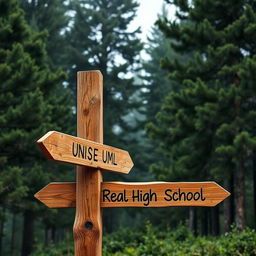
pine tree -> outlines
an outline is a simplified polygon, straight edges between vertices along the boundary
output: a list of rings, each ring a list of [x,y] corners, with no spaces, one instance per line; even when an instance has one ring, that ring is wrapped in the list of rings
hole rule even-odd
[[[44,159],[35,144],[36,140],[49,130],[54,129],[60,129],[66,126],[71,118],[71,109],[67,92],[61,83],[65,78],[65,74],[61,71],[51,72],[49,67],[46,63],[48,62],[44,43],[45,37],[45,33],[35,33],[30,29],[25,20],[23,13],[19,7],[17,0],[9,0],[11,1],[0,0],[0,99],[0,145],[1,149],[0,170],[0,195],[1,205],[24,212],[23,246],[22,255],[28,255],[31,251],[34,238],[34,221],[36,217],[40,216],[40,206],[33,197],[34,193],[48,183],[52,175],[50,169],[43,165]]]
[[[20,6],[24,11],[26,20],[34,31],[44,31],[47,33],[46,48],[49,64],[53,71],[61,67],[63,69],[68,69],[67,65],[68,47],[69,43],[66,38],[66,33],[69,28],[69,23],[71,20],[71,16],[69,12],[73,10],[70,5],[71,1],[49,0],[30,1],[26,0],[20,0]],[[53,240],[57,236],[60,229],[69,222],[70,225],[72,225],[70,216],[66,214],[64,218],[61,210],[48,212],[44,216],[42,220],[45,225],[46,233],[51,231],[52,234],[56,234],[56,236],[52,236]],[[70,170],[70,166],[63,164],[58,164],[55,171],[57,180],[74,180],[73,173]],[[69,134],[75,134],[75,116],[69,123],[67,123],[60,126],[65,128],[66,132]],[[62,87],[55,95],[57,96],[62,94]],[[57,114],[54,118],[58,119],[58,112],[53,111]],[[46,240],[48,239],[46,235]]]
[[[198,131],[196,128],[197,118],[196,108],[203,105],[207,98],[211,100],[210,95],[208,95],[208,91],[202,83],[198,85],[194,85],[176,92],[170,92],[166,98],[161,110],[157,116],[157,123],[153,127],[152,123],[147,127],[153,137],[161,141],[162,154],[170,160],[160,165],[153,165],[153,173],[160,179],[175,181],[194,181],[213,180],[209,170],[214,162],[209,156],[211,154],[212,146],[211,130],[202,130]],[[201,216],[202,224],[202,233],[206,235],[205,227],[207,222],[203,218],[207,213],[207,211],[196,215],[196,209],[191,207],[190,212],[190,226],[194,226],[193,231],[197,233],[197,228],[195,216],[197,215]]]
[[[163,100],[169,91],[175,87],[174,85],[170,83],[168,76],[168,71],[162,69],[160,63],[162,58],[168,56],[170,59],[172,55],[170,45],[170,40],[165,39],[163,34],[157,27],[153,27],[151,34],[152,36],[148,38],[148,45],[147,52],[150,57],[151,58],[143,63],[143,68],[147,73],[142,77],[145,82],[145,90],[144,94],[145,106],[146,110],[145,113],[147,121],[151,121],[155,120],[155,116],[160,109]]]
[[[182,63],[188,62],[189,56],[179,54],[172,49],[171,44],[173,41],[165,37],[164,33],[155,25],[152,29],[151,35],[152,36],[148,37],[147,53],[150,57],[150,59],[143,62],[143,68],[146,73],[142,78],[144,80],[145,86],[143,94],[145,120],[144,125],[148,122],[155,122],[157,113],[159,112],[166,96],[170,91],[178,91],[178,84],[174,81],[169,79],[169,71],[163,68],[161,63],[166,59],[178,59]],[[158,146],[158,142],[150,141],[151,146],[148,150],[148,157],[147,162],[152,163],[156,166],[163,162],[169,161],[161,154],[157,154],[157,150],[160,149]],[[165,19],[168,15],[168,10],[166,5],[163,5],[162,9],[162,13],[158,15],[158,19]]]
[[[147,52],[150,57],[151,58],[143,63],[143,68],[147,73],[142,77],[145,82],[145,87],[143,96],[145,111],[145,121],[143,125],[148,122],[156,122],[156,115],[160,110],[166,96],[171,91],[178,91],[178,85],[174,80],[170,80],[168,70],[163,69],[161,64],[164,59],[177,59],[182,63],[187,62],[190,56],[188,55],[182,55],[174,51],[170,45],[175,41],[166,38],[163,32],[155,25],[152,29],[151,35],[148,39]],[[154,179],[169,181],[173,181],[178,178],[174,173],[169,170],[171,169],[166,167],[172,165],[172,160],[165,150],[159,146],[159,140],[153,140],[147,137],[143,137],[142,143],[144,164],[144,169],[149,170]],[[164,209],[150,212],[150,219],[158,224],[170,225],[176,225],[178,217],[181,221],[186,218],[186,209],[176,208],[174,209]],[[158,19],[164,19],[168,17],[168,9],[166,5],[163,5],[162,12],[158,15]],[[172,218],[169,218],[167,223],[162,217],[167,214],[167,211],[171,211]]]
[[[145,106],[146,110],[145,113],[147,122],[154,121],[156,115],[159,111],[165,97],[170,90],[176,90],[176,86],[174,82],[171,83],[169,79],[169,72],[161,67],[161,60],[164,58],[172,59],[177,58],[182,58],[170,47],[171,43],[171,40],[165,37],[164,32],[160,31],[156,24],[152,27],[151,34],[147,39],[147,45],[146,52],[149,56],[149,60],[143,61],[143,69],[147,74],[141,77],[145,82],[145,91],[143,94],[145,102]],[[168,11],[166,5],[163,5],[162,9],[162,13],[158,15],[158,19],[162,19],[168,17]]]
[[[47,53],[49,57],[50,66],[55,69],[66,66],[65,63],[66,59],[65,58],[68,47],[68,43],[65,37],[65,32],[68,28],[69,23],[71,18],[69,17],[67,13],[70,7],[67,1],[55,0],[37,0],[39,1],[20,0],[20,6],[24,11],[26,20],[33,30],[40,32],[45,30],[47,34],[46,47]]]
[[[137,106],[133,101],[132,97],[138,89],[131,74],[135,70],[138,65],[139,55],[142,45],[138,39],[139,29],[131,32],[127,28],[135,16],[138,5],[134,0],[116,0],[112,1],[102,0],[91,0],[87,1],[79,0],[74,7],[76,13],[73,26],[68,37],[71,47],[71,53],[69,67],[72,67],[70,71],[70,84],[76,96],[76,73],[80,70],[88,70],[97,69],[102,72],[104,79],[104,141],[116,146],[120,145],[122,134],[131,128],[123,118],[133,108]]]
[[[239,229],[245,228],[245,178],[249,168],[248,159],[252,158],[255,147],[255,131],[254,117],[256,112],[254,107],[255,97],[254,89],[255,42],[254,38],[256,13],[254,1],[208,1],[196,0],[191,2],[184,0],[178,0],[173,2],[177,8],[177,17],[183,21],[189,21],[188,25],[182,25],[178,20],[171,22],[164,20],[160,21],[159,25],[168,38],[174,39],[178,42],[172,45],[177,52],[184,53],[195,52],[193,59],[186,64],[182,64],[176,60],[166,60],[164,64],[169,71],[173,80],[180,84],[180,91],[169,95],[159,115],[157,125],[151,127],[152,134],[158,138],[164,138],[163,145],[172,157],[174,164],[173,168],[180,171],[187,169],[194,178],[200,178],[193,175],[193,172],[222,181],[229,179],[234,174],[234,193],[236,209],[236,224]]]

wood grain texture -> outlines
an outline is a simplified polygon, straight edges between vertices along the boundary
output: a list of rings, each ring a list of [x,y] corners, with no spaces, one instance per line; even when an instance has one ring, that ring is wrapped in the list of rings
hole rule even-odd
[[[102,182],[101,187],[101,201],[100,203],[101,207],[159,207],[182,206],[214,206],[221,202],[231,194],[215,182],[159,182],[137,183],[111,182]],[[46,205],[51,208],[59,208],[74,207],[76,198],[75,191],[76,183],[51,183],[37,193],[35,196]],[[104,190],[108,190],[117,195],[112,199],[117,200],[119,194],[119,199],[124,199],[128,200],[127,202],[121,201],[110,202],[107,200],[103,201]],[[136,196],[138,190],[142,196],[142,199],[147,199],[150,194],[152,195],[152,199],[150,202],[146,200],[139,201],[137,199],[133,200],[133,191]],[[195,196],[190,201],[191,193]],[[183,192],[188,196],[186,201]],[[153,193],[156,193],[157,200],[156,201]],[[169,200],[171,195],[174,200]],[[179,201],[179,195],[182,196]],[[109,198],[112,196],[109,193]],[[123,195],[125,190],[125,196]]]
[[[106,183],[102,183],[101,203],[101,207],[159,207],[182,206],[215,206],[231,194],[230,193],[214,182],[160,182],[138,183],[109,182],[108,182]],[[113,196],[114,203],[108,200],[111,196],[109,193],[107,199],[106,195],[104,200],[104,190],[108,190],[117,194]],[[118,194],[120,199],[125,193],[126,202],[118,200]]]
[[[100,197],[102,177],[101,171],[92,167],[77,166],[76,191],[76,214],[73,229],[75,244],[75,256],[100,256],[102,252],[102,217],[100,205]],[[86,72],[78,72],[77,79],[77,136],[83,138],[97,142],[103,143],[103,79],[102,74],[98,71],[90,71]]]
[[[50,131],[37,141],[38,144],[45,154],[48,159],[63,162],[99,168],[110,171],[115,172],[127,174],[131,169],[133,167],[133,163],[128,152],[123,150],[112,147],[77,137],[72,136],[62,133],[54,131]]]
[[[76,207],[76,183],[74,182],[52,182],[47,185],[34,195],[37,199],[50,208],[69,208]]]

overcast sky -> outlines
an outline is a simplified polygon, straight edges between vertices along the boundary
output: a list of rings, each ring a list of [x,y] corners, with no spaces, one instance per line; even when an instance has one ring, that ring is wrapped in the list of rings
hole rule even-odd
[[[150,30],[157,18],[157,14],[161,13],[162,4],[166,2],[163,0],[137,0],[137,1],[140,5],[137,12],[137,16],[133,22],[131,26],[132,30],[140,26],[142,30],[142,38],[144,42],[149,34],[150,36]],[[169,16],[174,16],[174,11],[169,4],[168,7]]]

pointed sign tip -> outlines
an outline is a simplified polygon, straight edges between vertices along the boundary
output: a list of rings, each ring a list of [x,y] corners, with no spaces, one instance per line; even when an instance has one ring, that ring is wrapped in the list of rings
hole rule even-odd
[[[133,164],[132,158],[129,152],[128,153],[130,160],[130,169],[132,169],[134,165],[134,162]]]
[[[50,131],[48,132],[38,140],[37,139],[37,143],[40,148],[44,154],[47,158],[47,159],[52,160],[54,160],[54,158],[50,152],[49,151],[47,145],[46,147],[46,143],[49,137],[50,137],[55,133],[57,132],[55,131]]]
[[[214,183],[219,186],[222,191],[223,196],[219,201],[215,201],[217,202],[211,206],[215,206],[219,204],[229,197],[231,194],[230,192],[229,192],[221,186],[215,182]]]
[[[225,198],[224,196],[223,200],[227,198],[232,194],[224,188],[219,185],[224,192]]]
[[[39,200],[38,197],[38,193],[39,193],[38,191],[35,195],[34,193],[34,197]]]
[[[37,141],[38,144],[42,144],[44,141],[54,133],[57,131],[50,131],[48,132],[39,139]]]
[[[230,195],[231,197],[231,193],[226,190],[226,195],[225,199],[229,197]]]
[[[40,199],[40,191],[35,194],[34,195],[35,198],[42,203],[47,206],[44,201]]]

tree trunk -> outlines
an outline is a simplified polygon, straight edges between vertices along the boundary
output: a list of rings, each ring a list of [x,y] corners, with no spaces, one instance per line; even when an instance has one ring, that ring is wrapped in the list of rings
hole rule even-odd
[[[33,212],[28,210],[27,209],[24,213],[23,233],[22,250],[22,256],[27,256],[31,253],[33,249],[34,235],[34,221],[35,217]]]
[[[256,229],[256,152],[253,152],[253,190],[254,206],[254,226]]]
[[[45,225],[44,230],[44,244],[47,248],[48,244],[48,229]]]
[[[211,234],[214,236],[218,236],[219,234],[219,207],[218,205],[212,208],[211,209]]]
[[[5,209],[3,206],[0,213],[1,214],[0,219],[0,256],[4,255],[2,253],[2,248],[4,233],[5,216]]]
[[[52,227],[51,230],[51,242],[56,243],[56,227]]]
[[[224,200],[224,231],[226,232],[230,232],[231,230],[231,226],[234,220],[233,207],[233,200],[234,196],[233,191],[233,176],[231,173],[231,176],[226,178],[224,181],[224,188],[231,193],[231,196]]]
[[[245,171],[243,166],[240,161],[240,163],[237,166],[235,176],[235,194],[236,214],[236,225],[238,229],[239,230],[243,230],[245,227]]]
[[[104,231],[105,229],[106,233],[112,233],[113,231],[113,216],[115,216],[115,213],[114,213],[112,208],[107,208],[109,209],[105,209],[103,213]]]
[[[17,229],[16,228],[16,214],[17,213],[13,212],[12,221],[12,228],[11,241],[11,245],[10,252],[11,250],[11,255],[15,255],[15,250],[14,252],[15,246],[15,234]]]
[[[194,235],[197,236],[197,212],[195,207],[189,207],[189,228]]]
[[[207,236],[209,231],[208,226],[208,208],[202,208],[202,212],[201,225],[202,235],[203,235]]]

